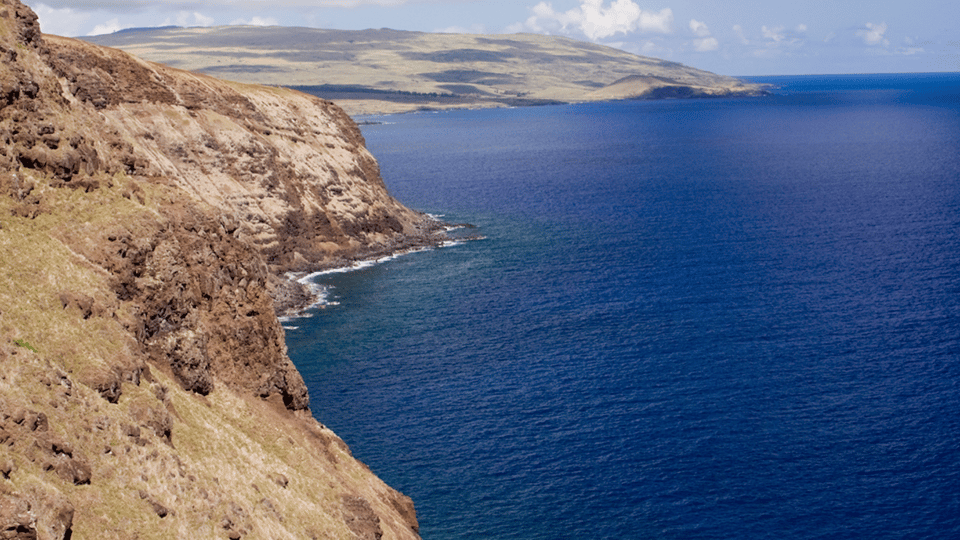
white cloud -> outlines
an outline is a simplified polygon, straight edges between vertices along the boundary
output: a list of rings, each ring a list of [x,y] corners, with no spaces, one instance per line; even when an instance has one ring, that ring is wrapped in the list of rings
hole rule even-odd
[[[707,25],[703,22],[691,19],[689,23],[689,27],[691,32],[698,37],[693,41],[694,49],[698,52],[708,52],[717,50],[719,47],[719,42],[716,38],[712,37],[711,33]]]
[[[692,19],[691,19],[689,23],[690,30],[699,37],[707,37],[711,35],[710,31],[705,23]]]
[[[639,23],[637,27],[638,30],[668,34],[672,32],[673,14],[670,8],[665,8],[656,13],[652,12],[642,12]]]
[[[751,41],[747,38],[743,29],[740,25],[734,25],[732,29],[739,39],[742,45],[749,45]]]
[[[886,23],[873,24],[869,22],[864,25],[866,27],[857,30],[856,35],[862,39],[865,44],[870,46],[881,45],[888,46],[889,42],[884,36],[888,28]]]
[[[580,6],[564,12],[555,11],[551,3],[543,1],[532,8],[533,15],[523,23],[512,25],[507,30],[512,32],[527,31],[542,33],[579,33],[592,40],[607,38],[620,33],[647,32],[668,34],[672,32],[673,12],[667,7],[658,12],[646,11],[631,0],[613,0],[609,6],[604,5],[606,0],[580,0]]]
[[[779,43],[785,40],[786,36],[784,32],[784,27],[781,26],[777,27],[768,28],[767,26],[762,26],[761,30],[763,37],[770,41],[774,43]]]
[[[713,37],[708,37],[706,38],[701,38],[694,40],[694,47],[697,52],[708,52],[717,50],[719,47],[719,43],[717,39]]]
[[[168,17],[158,26],[168,26],[175,25],[185,27],[207,27],[215,25],[215,19],[198,12],[181,11],[172,19]],[[103,23],[96,25],[87,35],[93,36],[113,33],[128,28],[138,26],[137,24],[123,23],[120,19],[115,17]],[[239,20],[233,24],[264,25],[274,25],[279,24],[275,19],[269,18],[264,19],[259,17],[254,17],[250,20],[245,21]]]
[[[807,29],[806,25],[800,24],[793,30],[788,30],[782,26],[771,27],[761,26],[761,33],[764,40],[762,44],[766,49],[796,49],[804,45],[806,39],[804,35]]]
[[[277,19],[270,17],[263,17],[255,16],[248,20],[240,19],[233,20],[228,24],[233,25],[260,26],[279,26],[279,22]]]
[[[199,26],[203,27],[212,26],[215,22],[213,18],[204,15],[198,12],[192,12],[182,11],[177,14],[176,23],[177,25],[186,27],[193,26]]]
[[[114,18],[102,24],[97,24],[88,35],[93,36],[98,35],[111,34],[123,29],[118,18]]]
[[[89,14],[80,13],[73,9],[69,8],[54,9],[44,4],[39,4],[33,9],[38,16],[42,32],[56,35],[71,36],[77,35],[81,32],[85,22],[90,18]]]
[[[761,25],[759,34],[748,35],[742,26],[736,25],[732,28],[742,46],[747,48],[745,53],[755,58],[770,59],[801,55],[804,48],[807,44],[807,38],[806,33],[808,29],[805,24],[798,24],[790,29],[782,25],[772,26]]]

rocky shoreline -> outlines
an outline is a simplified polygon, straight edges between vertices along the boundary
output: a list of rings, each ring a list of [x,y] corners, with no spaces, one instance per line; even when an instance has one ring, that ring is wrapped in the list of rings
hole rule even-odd
[[[324,292],[313,290],[306,281],[313,275],[326,272],[354,270],[368,262],[378,262],[384,259],[431,249],[438,249],[446,246],[453,242],[457,243],[485,239],[482,235],[471,234],[456,236],[450,234],[452,230],[473,229],[473,225],[464,223],[452,224],[428,216],[424,219],[420,234],[399,238],[391,245],[378,246],[374,249],[361,250],[349,257],[342,257],[306,271],[288,273],[271,283],[271,294],[274,299],[275,310],[281,319],[292,318],[302,315],[306,309],[322,303]]]
[[[270,291],[274,301],[274,308],[279,318],[299,316],[306,309],[317,304],[321,297],[303,282],[304,278],[317,273],[352,268],[360,263],[377,260],[410,252],[441,247],[453,239],[446,233],[452,225],[426,216],[418,228],[421,232],[417,234],[399,237],[389,243],[358,250],[348,256],[344,255],[306,269],[293,272],[288,272],[281,276],[274,276],[270,283]]]

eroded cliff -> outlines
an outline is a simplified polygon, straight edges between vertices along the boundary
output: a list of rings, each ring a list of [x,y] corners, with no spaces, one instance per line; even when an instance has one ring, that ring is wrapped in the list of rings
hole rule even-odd
[[[432,222],[390,197],[354,123],[331,103],[286,90],[228,83],[144,62],[122,52],[40,33],[35,13],[16,0],[0,0],[0,471],[0,537],[27,538],[417,538],[417,523],[411,500],[387,486],[351,456],[344,442],[312,418],[305,384],[287,355],[273,300],[291,289],[282,278],[286,272],[311,270],[348,259],[434,241]]]

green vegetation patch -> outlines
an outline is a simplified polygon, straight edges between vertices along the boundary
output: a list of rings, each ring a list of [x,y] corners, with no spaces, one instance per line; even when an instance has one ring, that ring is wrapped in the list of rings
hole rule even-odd
[[[16,339],[12,342],[18,347],[26,349],[31,351],[35,353],[39,352],[35,347],[28,342],[22,339]]]

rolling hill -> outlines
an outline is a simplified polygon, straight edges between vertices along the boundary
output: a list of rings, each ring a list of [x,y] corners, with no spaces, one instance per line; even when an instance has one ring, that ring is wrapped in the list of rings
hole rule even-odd
[[[496,107],[624,99],[746,96],[764,94],[763,87],[668,61],[635,55],[613,48],[561,37],[529,34],[485,35],[421,33],[386,29],[354,31],[275,27],[234,26],[207,28],[163,28],[133,29],[85,39],[94,43],[119,48],[149,60],[234,81],[291,87],[334,101],[352,114],[399,112],[424,109]]]

